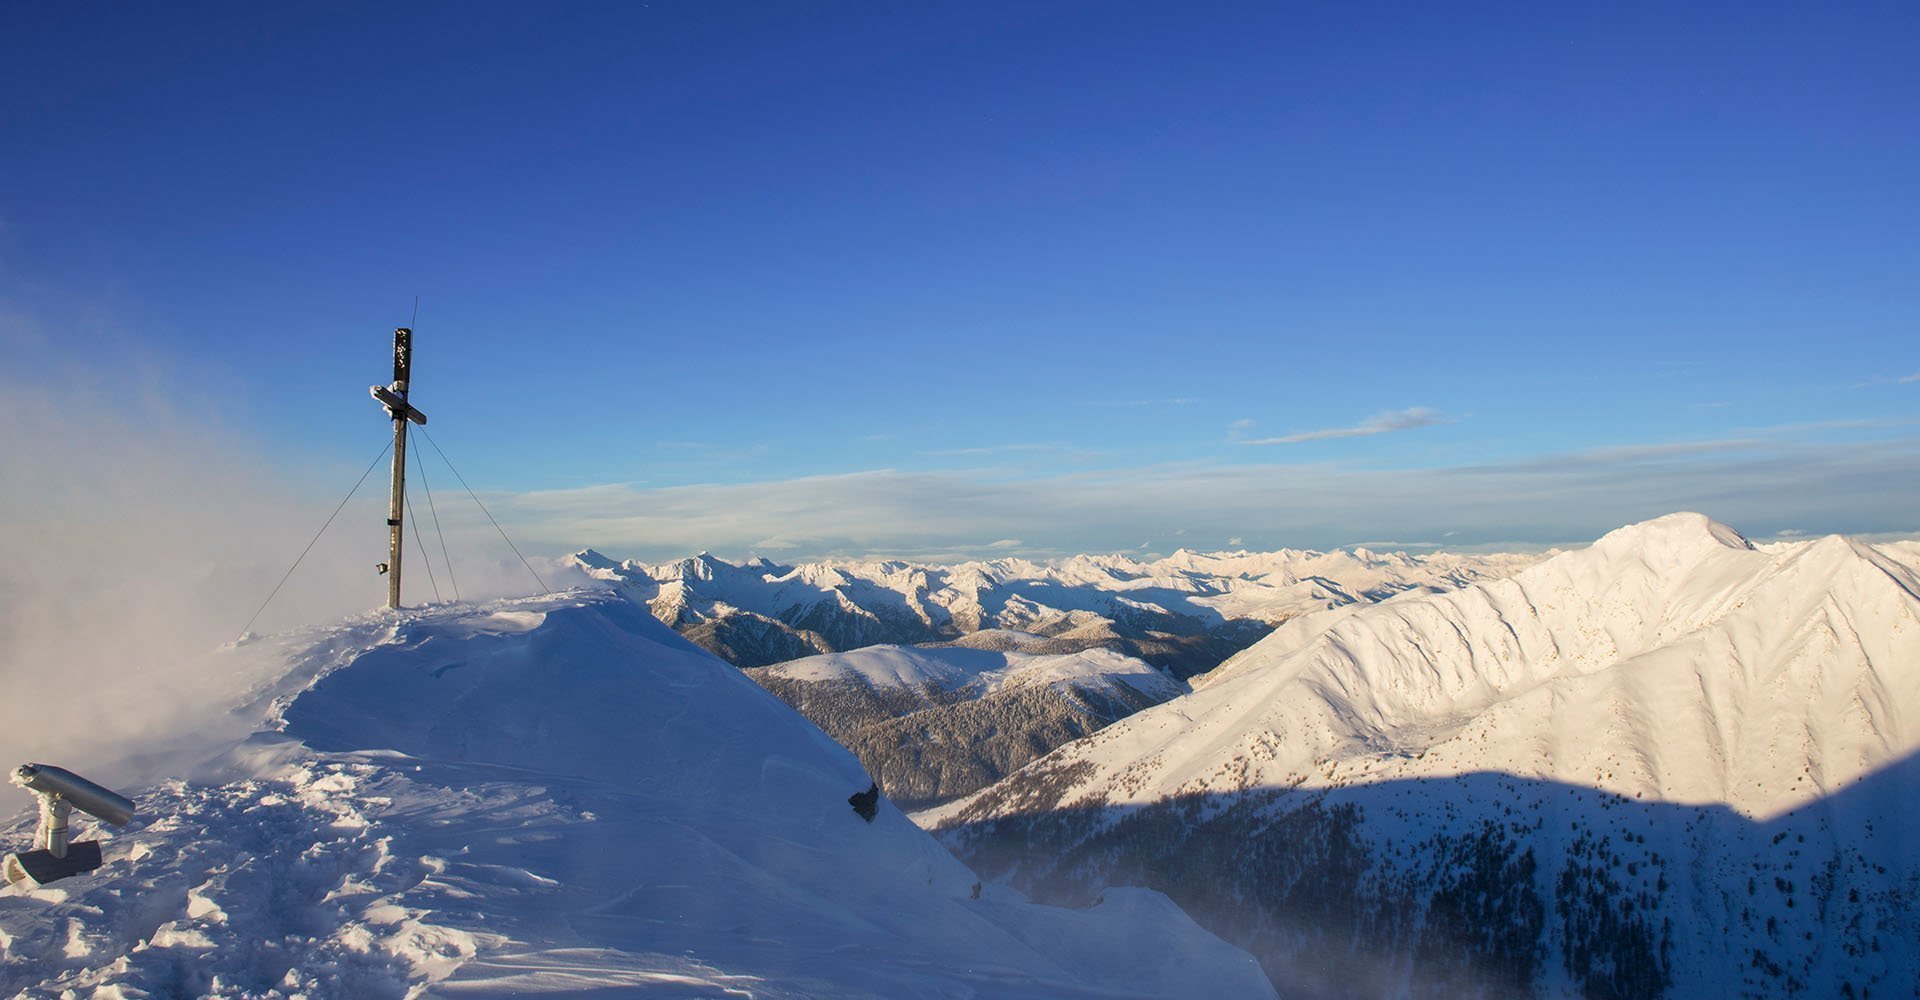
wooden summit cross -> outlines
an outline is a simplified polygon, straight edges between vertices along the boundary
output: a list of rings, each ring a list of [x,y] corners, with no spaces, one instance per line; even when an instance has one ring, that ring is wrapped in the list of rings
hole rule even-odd
[[[395,329],[393,350],[394,368],[393,382],[386,386],[370,386],[371,396],[384,406],[393,422],[394,438],[392,447],[391,488],[388,519],[389,535],[389,561],[379,567],[389,577],[387,608],[398,609],[401,605],[402,522],[405,500],[404,478],[405,474],[406,422],[410,420],[423,426],[427,421],[425,414],[410,405],[408,399],[412,345],[412,330],[404,327]]]

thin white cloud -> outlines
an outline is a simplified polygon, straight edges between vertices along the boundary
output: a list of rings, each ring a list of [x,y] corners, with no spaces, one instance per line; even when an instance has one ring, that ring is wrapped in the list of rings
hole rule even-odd
[[[1089,401],[1084,405],[1097,408],[1125,408],[1175,406],[1187,406],[1199,401],[1195,397],[1168,397],[1124,400],[1109,400]]]
[[[1353,426],[1308,431],[1275,437],[1243,440],[1238,443],[1246,445],[1278,445],[1367,436],[1450,423],[1455,422],[1435,409],[1417,406],[1404,409],[1378,413]]]
[[[1916,372],[1897,379],[1897,384],[1909,384],[1920,383],[1920,372]]]
[[[1021,540],[1016,538],[1007,538],[995,541],[989,544],[986,548],[998,550],[1018,549],[1023,547],[1025,543]]]
[[[1920,418],[1856,418],[1769,425],[1753,428],[1745,432],[1762,435],[1773,435],[1841,430],[1871,429],[1910,426],[1920,422]]]
[[[928,451],[921,453],[930,456],[971,456],[1018,453],[1063,451],[1070,450],[1069,446],[1057,443],[1026,442]]]
[[[1013,456],[1034,456],[1029,462],[1039,460],[1039,456],[1045,456],[1045,461],[1053,465],[1063,461],[1078,463],[1095,462],[1107,457],[1109,453],[1058,442],[1022,442],[994,445],[922,451],[919,455],[932,458],[975,457],[1004,456],[1009,463],[1019,464],[1022,460]]]

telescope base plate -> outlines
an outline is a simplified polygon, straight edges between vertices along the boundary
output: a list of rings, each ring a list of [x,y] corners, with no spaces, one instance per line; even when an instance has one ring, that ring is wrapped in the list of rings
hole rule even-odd
[[[43,885],[67,877],[93,871],[102,865],[99,841],[77,841],[69,844],[65,858],[57,858],[45,849],[23,852],[10,856],[6,867],[10,875],[15,863],[34,883]]]

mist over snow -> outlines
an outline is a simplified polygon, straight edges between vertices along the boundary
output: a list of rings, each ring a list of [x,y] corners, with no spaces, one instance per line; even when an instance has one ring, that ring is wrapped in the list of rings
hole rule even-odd
[[[103,377],[76,366],[13,366],[0,371],[0,676],[20,708],[0,730],[0,764],[53,760],[81,769],[109,767],[135,753],[161,751],[183,740],[196,741],[222,718],[225,699],[278,668],[238,655],[212,655],[236,637],[373,456],[384,422],[369,401],[368,455],[351,465],[288,469],[263,441],[223,427],[213,405],[179,370],[143,365],[124,366]],[[383,603],[384,585],[372,567],[385,559],[385,461],[381,462],[252,628],[269,632],[366,611]],[[470,599],[537,591],[537,586],[479,516],[441,502],[461,588]],[[407,600],[431,600],[430,579],[410,539]]]

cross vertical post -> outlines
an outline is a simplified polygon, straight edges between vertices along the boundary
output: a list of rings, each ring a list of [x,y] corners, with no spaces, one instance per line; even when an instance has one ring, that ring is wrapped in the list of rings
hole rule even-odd
[[[406,433],[405,411],[393,413],[394,441],[392,451],[391,491],[388,518],[390,548],[387,606],[393,610],[401,607],[402,530],[405,496],[404,488]],[[394,331],[394,373],[391,388],[404,405],[407,398],[411,356],[411,329],[403,327]]]
[[[384,406],[393,422],[394,439],[392,447],[391,490],[387,522],[389,530],[389,561],[379,568],[388,576],[387,608],[398,609],[401,605],[402,522],[404,517],[405,491],[404,483],[407,420],[424,425],[427,417],[408,403],[412,346],[412,329],[403,327],[394,331],[394,376],[391,385],[370,387],[371,396]]]

